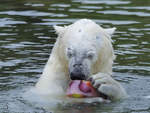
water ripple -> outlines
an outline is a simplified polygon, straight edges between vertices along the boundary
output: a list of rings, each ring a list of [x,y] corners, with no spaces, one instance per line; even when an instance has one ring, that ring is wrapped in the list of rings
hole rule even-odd
[[[93,1],[89,0],[83,0],[85,1],[81,0],[73,0],[73,2],[80,2],[84,4],[101,4],[114,5],[127,4],[132,3],[129,1],[118,1],[112,0],[114,1],[106,0],[100,0],[102,1],[96,0],[91,0]]]
[[[33,11],[29,10],[31,11],[4,11],[0,12],[0,14],[14,15],[25,16],[31,16],[36,17],[41,16],[39,17],[46,16],[59,17],[64,17],[68,15],[61,14],[57,14],[51,13],[43,12],[32,10]]]
[[[139,16],[143,16],[141,17],[145,16],[143,17],[149,17],[150,15],[150,13],[142,12],[132,12],[121,10],[107,10],[105,11],[97,11],[97,13],[111,14],[120,15],[132,15],[135,16],[133,15]]]
[[[130,7],[123,6],[121,7],[116,7],[118,8],[130,10],[128,9],[141,9],[148,10],[149,12],[150,8],[149,6],[144,6],[146,7],[142,6],[132,7],[134,6]]]
[[[24,21],[18,21],[14,20],[11,18],[4,18],[0,19],[0,27],[13,27],[10,25],[21,24],[26,24],[26,22]],[[2,13],[1,11],[0,14]]]

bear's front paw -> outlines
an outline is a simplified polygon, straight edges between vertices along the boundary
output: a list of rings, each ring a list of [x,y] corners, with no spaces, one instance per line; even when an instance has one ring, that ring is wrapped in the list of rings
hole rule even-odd
[[[94,87],[97,89],[100,94],[101,95],[110,99],[118,99],[122,97],[120,96],[124,96],[124,90],[118,82],[113,79],[110,75],[103,73],[99,73],[95,75],[91,75],[93,76],[89,78],[89,79]]]

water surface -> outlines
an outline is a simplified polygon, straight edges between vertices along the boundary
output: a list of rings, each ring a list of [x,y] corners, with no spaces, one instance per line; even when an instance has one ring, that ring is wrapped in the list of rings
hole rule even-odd
[[[117,56],[113,68],[114,73],[113,74],[114,78],[119,81],[126,89],[130,97],[124,101],[120,101],[107,104],[96,104],[92,105],[86,104],[65,106],[61,105],[55,111],[58,113],[88,113],[104,113],[108,112],[113,113],[150,113],[150,99],[144,97],[150,94],[150,0],[1,0],[0,3],[0,113],[31,112],[31,113],[38,112],[40,113],[51,112],[49,108],[32,104],[25,100],[22,96],[24,92],[34,86],[38,79],[50,54],[52,48],[56,39],[56,35],[52,26],[55,25],[67,25],[81,18],[88,18],[93,20],[105,28],[113,27],[117,27],[116,34],[112,37],[115,53]]]

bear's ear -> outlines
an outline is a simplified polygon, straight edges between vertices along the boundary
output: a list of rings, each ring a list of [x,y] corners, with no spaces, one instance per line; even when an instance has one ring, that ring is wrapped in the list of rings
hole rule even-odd
[[[53,26],[55,30],[58,35],[62,35],[64,33],[65,29],[65,27],[57,26]]]
[[[113,35],[116,29],[115,27],[112,28],[104,29],[106,33],[107,32],[111,37]]]

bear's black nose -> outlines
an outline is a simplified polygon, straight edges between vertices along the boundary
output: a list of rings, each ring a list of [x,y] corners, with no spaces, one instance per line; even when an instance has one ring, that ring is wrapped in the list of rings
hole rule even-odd
[[[82,73],[82,68],[81,64],[78,64],[74,65],[74,68],[72,72],[70,72],[70,78],[73,80],[85,80],[86,77],[85,76],[83,72]]]
[[[85,75],[81,73],[79,73],[71,72],[70,75],[71,80],[85,80]]]

